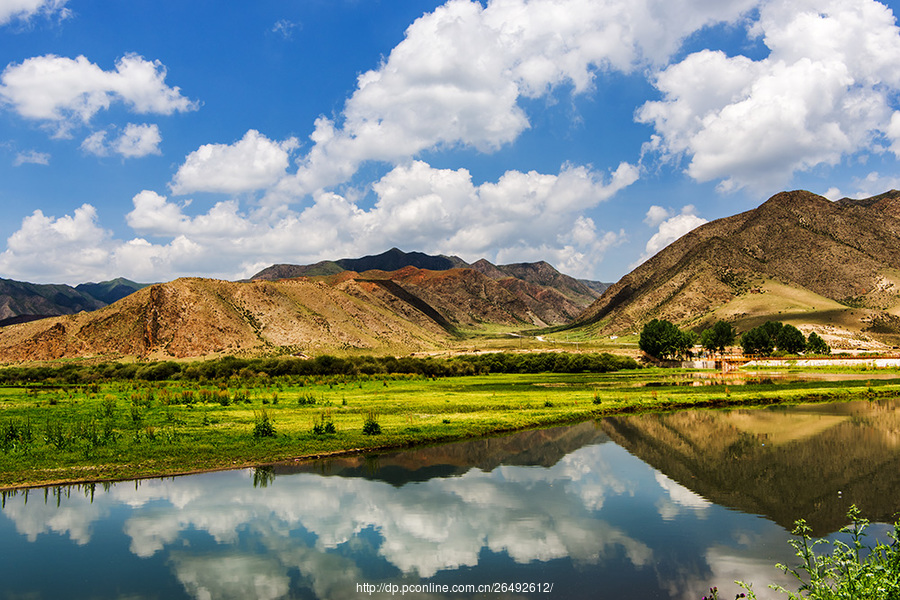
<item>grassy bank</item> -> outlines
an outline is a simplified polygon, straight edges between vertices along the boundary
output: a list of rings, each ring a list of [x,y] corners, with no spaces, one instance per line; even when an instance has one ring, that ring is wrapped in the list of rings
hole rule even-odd
[[[788,402],[843,400],[900,395],[900,382],[885,380],[769,382],[750,385],[683,386],[692,375],[683,371],[643,369],[601,374],[498,374],[445,378],[420,375],[340,375],[313,377],[256,377],[209,381],[116,381],[74,385],[37,383],[0,387],[0,487],[153,476],[282,461],[338,453],[411,446],[626,413],[708,406],[755,405]]]

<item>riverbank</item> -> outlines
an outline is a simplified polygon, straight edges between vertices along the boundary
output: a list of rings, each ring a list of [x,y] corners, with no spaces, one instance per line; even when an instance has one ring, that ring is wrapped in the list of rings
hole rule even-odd
[[[326,377],[298,380],[260,379],[217,383],[124,381],[73,386],[25,386],[0,388],[0,489],[164,476],[432,444],[629,413],[708,407],[748,406],[900,396],[900,384],[893,379],[851,380],[802,379],[792,372],[790,380],[779,381],[777,376],[736,381],[716,379],[716,374],[664,369],[641,370],[600,374],[509,374],[440,378],[418,376]]]

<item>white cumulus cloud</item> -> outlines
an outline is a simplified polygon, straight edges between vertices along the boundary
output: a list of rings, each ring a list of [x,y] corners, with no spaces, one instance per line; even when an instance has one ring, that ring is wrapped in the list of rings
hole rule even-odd
[[[170,186],[175,194],[186,194],[201,191],[208,192],[239,193],[269,187],[283,177],[289,164],[290,153],[299,145],[294,137],[281,142],[273,141],[255,130],[248,130],[242,139],[232,144],[206,144],[188,155],[176,174]]]
[[[656,254],[661,250],[690,231],[709,221],[695,214],[696,208],[692,205],[685,205],[679,214],[675,214],[671,211],[654,205],[648,212],[646,222],[658,225],[658,231],[646,243],[645,250],[638,262],[638,265]],[[660,221],[656,219],[664,216],[669,217]]]
[[[0,271],[32,281],[71,281],[80,282],[94,280],[97,273],[108,273],[109,266],[111,234],[100,226],[96,209],[91,204],[84,204],[71,214],[60,217],[46,216],[38,209],[23,220],[21,227],[7,239],[7,248],[0,256]]]
[[[672,210],[656,205],[652,205],[648,210],[645,216],[644,222],[651,227],[655,227],[667,219],[673,216]]]
[[[114,144],[115,151],[122,156],[130,158],[146,156],[152,154],[160,154],[159,145],[162,139],[157,125],[153,124],[147,125],[148,124],[139,125],[128,123],[124,131]]]
[[[154,113],[166,115],[196,109],[197,104],[182,95],[178,87],[165,85],[166,69],[159,61],[149,61],[135,54],[125,55],[116,62],[115,70],[105,71],[82,55],[74,59],[48,54],[8,65],[0,75],[0,99],[23,118],[44,122],[59,137],[69,137],[71,128],[86,123],[99,111],[107,109],[115,102],[121,102],[138,114]]]
[[[750,33],[760,37],[771,52],[760,61],[711,50],[701,50],[660,71],[653,80],[663,99],[645,103],[636,114],[637,121],[653,125],[657,133],[649,147],[668,157],[684,155],[690,158],[686,173],[698,181],[720,180],[719,190],[728,191],[748,186],[765,192],[783,187],[795,172],[838,163],[842,157],[858,152],[877,151],[877,139],[888,137],[895,149],[900,127],[894,120],[889,100],[900,91],[900,34],[890,9],[872,0],[805,0],[797,2],[764,2]]]
[[[70,12],[65,7],[67,0],[0,0],[0,25],[4,25],[17,19],[26,20],[38,14],[54,15],[58,15],[62,18],[66,18]]]
[[[735,20],[756,3],[752,0],[726,2],[639,0],[493,0],[485,6],[472,0],[452,0],[416,20],[380,67],[360,75],[357,88],[336,120],[320,116],[311,139],[315,144],[301,162],[299,171],[286,188],[302,195],[347,180],[364,161],[398,162],[429,149],[463,144],[488,153],[514,141],[531,124],[518,99],[540,97],[563,85],[579,94],[594,88],[598,74],[610,70],[630,72],[641,65],[663,63],[689,33],[711,23]]]

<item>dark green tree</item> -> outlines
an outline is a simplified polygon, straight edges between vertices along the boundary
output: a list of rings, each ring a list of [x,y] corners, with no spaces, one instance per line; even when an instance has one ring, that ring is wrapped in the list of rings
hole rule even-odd
[[[788,324],[782,326],[776,338],[776,346],[778,350],[790,354],[798,354],[804,350],[806,346],[806,340],[801,331],[792,325]]]
[[[677,326],[666,320],[653,319],[644,326],[641,332],[639,340],[639,348],[646,353],[657,358],[667,358],[687,354],[694,342],[694,338],[691,334],[681,331]]]
[[[806,343],[806,352],[811,354],[820,355],[825,355],[830,354],[831,350],[827,343],[819,335],[814,332],[811,332]]]
[[[712,328],[707,329],[703,331],[700,337],[701,345],[710,352],[716,352],[723,353],[726,347],[733,344],[736,336],[736,332],[731,324],[721,320],[714,324]]]
[[[741,338],[741,345],[743,353],[747,355],[770,355],[774,350],[774,342],[769,336],[763,325],[749,330],[744,333]]]
[[[769,338],[772,348],[777,347],[777,338],[783,327],[782,322],[768,321],[761,326],[760,327],[761,331]]]

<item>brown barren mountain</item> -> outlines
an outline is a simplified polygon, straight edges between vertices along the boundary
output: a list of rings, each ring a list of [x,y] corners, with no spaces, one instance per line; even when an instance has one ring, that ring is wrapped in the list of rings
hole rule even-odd
[[[342,271],[331,276],[242,282],[187,278],[150,286],[100,310],[52,318],[0,328],[0,361],[41,360],[80,356],[134,356],[146,358],[183,358],[231,353],[316,352],[353,349],[392,352],[442,348],[463,329],[477,329],[484,326],[533,327],[569,321],[582,310],[559,292],[520,280],[494,280],[473,269],[426,270],[410,266],[396,271]]]
[[[545,261],[540,261],[532,263],[518,263],[496,266],[483,259],[471,265],[472,268],[481,271],[493,279],[500,280],[515,279],[556,291],[564,296],[574,303],[587,306],[597,298],[598,293],[584,282],[564,274]]]
[[[410,350],[435,347],[451,338],[450,334],[432,319],[374,284],[350,280],[334,286],[306,279],[296,279],[277,282],[233,282],[193,278],[186,278],[145,288],[101,310],[0,328],[0,361],[42,360],[66,357],[104,355],[155,358],[206,356],[223,353],[263,353],[275,350],[394,349]]]
[[[399,272],[408,267],[440,272],[461,269],[472,269],[496,281],[510,293],[528,306],[537,317],[537,322],[531,317],[519,320],[532,321],[537,325],[556,325],[569,322],[591,304],[609,284],[598,282],[579,280],[561,273],[545,261],[495,266],[483,258],[470,265],[458,257],[441,255],[434,256],[418,252],[405,252],[395,247],[381,254],[352,259],[342,259],[335,261],[325,261],[309,265],[280,264],[271,266],[254,275],[250,280],[276,280],[297,277],[331,276],[345,271],[358,272],[374,271],[389,272]]]
[[[829,327],[850,333],[868,332],[896,344],[900,326],[900,192],[894,191],[863,200],[844,199],[835,202],[803,190],[777,194],[756,209],[708,223],[680,238],[606,290],[579,318],[577,326],[587,326],[599,334],[634,331],[652,318],[663,318],[687,327],[701,328],[720,318],[734,322],[740,331],[771,318],[827,332]]]
[[[488,323],[512,326],[544,327],[548,325],[568,323],[580,313],[582,308],[555,290],[514,278],[495,280],[473,269],[467,268],[436,271],[407,267],[394,272],[370,271],[358,276],[365,279],[387,279],[395,282],[436,309],[456,327],[471,328]]]

